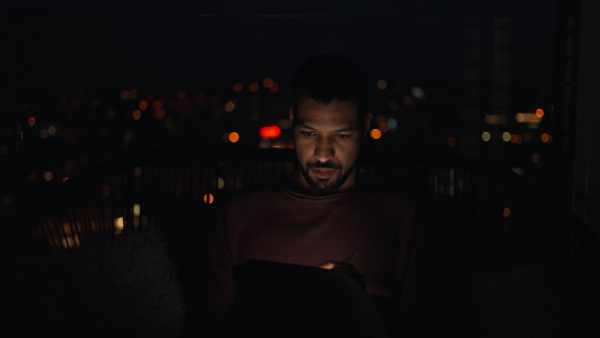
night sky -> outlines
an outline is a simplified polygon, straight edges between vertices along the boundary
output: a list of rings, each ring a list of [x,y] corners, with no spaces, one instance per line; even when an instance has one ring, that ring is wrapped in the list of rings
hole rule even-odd
[[[3,16],[2,24],[4,52],[3,71],[3,95],[26,96],[30,93],[58,89],[133,87],[162,88],[227,84],[240,80],[258,80],[268,76],[280,81],[287,81],[300,61],[313,54],[330,51],[344,53],[358,60],[371,76],[387,76],[407,75],[435,81],[450,82],[459,74],[462,57],[460,50],[465,29],[482,18],[509,16],[554,16],[556,11],[556,1],[497,1],[493,3],[470,0],[452,1],[431,0],[378,2],[356,1],[308,1],[283,3],[276,1],[216,1],[207,3],[200,1],[164,1],[86,3],[71,1],[37,3],[13,1]]]

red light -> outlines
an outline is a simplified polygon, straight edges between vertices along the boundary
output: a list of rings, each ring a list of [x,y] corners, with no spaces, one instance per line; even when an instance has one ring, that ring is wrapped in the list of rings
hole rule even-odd
[[[260,137],[265,138],[277,138],[280,134],[280,128],[277,126],[268,126],[260,128],[259,133]]]

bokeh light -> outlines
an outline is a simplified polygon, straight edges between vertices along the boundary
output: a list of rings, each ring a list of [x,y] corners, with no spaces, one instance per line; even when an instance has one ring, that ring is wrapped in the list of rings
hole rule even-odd
[[[234,83],[233,87],[233,91],[237,93],[241,92],[242,91],[244,87],[242,83],[241,82],[238,82]]]
[[[547,133],[543,133],[540,138],[541,138],[541,141],[545,143],[550,143],[554,140],[553,139],[551,135]]]
[[[214,196],[211,194],[205,194],[203,198],[204,202],[208,204],[212,204],[214,201]]]
[[[254,82],[249,85],[249,91],[253,93],[255,93],[259,90],[259,86],[260,87],[258,83]]]
[[[389,125],[385,122],[383,122],[379,124],[379,128],[383,133],[384,131],[384,133],[389,131]]]
[[[394,132],[397,130],[398,124],[397,120],[394,118],[389,118],[387,121],[387,123],[391,131]]]
[[[123,217],[118,217],[114,219],[114,227],[116,232],[122,232],[124,228],[124,222],[125,224]]]
[[[36,122],[36,119],[34,117],[30,117],[28,120],[28,125],[30,126],[34,126]]]
[[[272,83],[274,84],[269,87],[269,91],[272,93],[274,93],[278,92],[280,88],[278,84],[276,83]]]
[[[376,140],[381,138],[382,137],[382,133],[381,130],[375,128],[370,131],[370,136],[372,139],[376,139]]]
[[[449,136],[446,141],[446,142],[449,147],[453,147],[456,146],[457,141],[455,137],[453,136]]]
[[[481,137],[484,142],[487,142],[491,140],[491,135],[488,131],[482,133]]]
[[[272,79],[270,78],[265,78],[263,81],[263,86],[266,88],[270,88],[274,83]]]
[[[264,126],[266,127],[261,127],[259,131],[259,136],[262,138],[276,138],[280,136],[281,131],[279,127],[280,126]]]
[[[411,88],[411,92],[412,96],[416,98],[421,100],[425,98],[425,93],[423,89],[417,86],[415,86]]]
[[[50,171],[45,171],[43,175],[43,179],[47,182],[49,182],[53,180],[54,178],[54,176],[52,172]]]
[[[228,137],[228,140],[233,143],[235,143],[239,141],[240,139],[240,137],[238,133],[236,132],[231,132]]]
[[[385,90],[387,87],[387,82],[384,80],[381,80],[377,81],[376,85],[379,90]]]
[[[224,105],[225,112],[233,112],[235,110],[236,106],[234,102],[230,101]]]

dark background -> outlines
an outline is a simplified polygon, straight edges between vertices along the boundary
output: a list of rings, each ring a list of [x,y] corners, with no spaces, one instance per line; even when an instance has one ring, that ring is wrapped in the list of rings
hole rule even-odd
[[[443,149],[484,158],[519,172],[538,184],[561,191],[569,191],[570,135],[564,126],[569,114],[559,114],[557,103],[563,94],[560,69],[564,69],[562,33],[566,16],[563,2],[542,0],[481,2],[472,0],[432,1],[304,1],[284,4],[278,1],[192,1],[96,2],[8,2],[2,14],[2,90],[0,94],[0,123],[2,218],[4,222],[65,179],[101,162],[129,152],[168,146],[245,147],[265,146],[258,134],[260,126],[279,124],[286,118],[288,83],[298,63],[318,52],[339,52],[356,59],[370,75],[374,97],[373,112],[378,124],[395,118],[399,128],[368,145],[393,151]],[[156,119],[149,108],[138,121],[131,117],[140,101],[161,102],[165,116]],[[543,108],[546,116],[536,129],[514,121],[516,113],[531,113]],[[279,85],[279,91],[271,92],[262,85],[257,93],[248,92],[249,83],[261,83],[267,76]],[[531,136],[531,141],[517,144],[502,140],[503,132]],[[506,117],[503,125],[486,125],[484,117],[491,114]],[[281,138],[269,141],[269,146],[289,146],[289,136],[284,128]],[[226,143],[222,136],[234,131],[241,134],[239,143]],[[553,142],[540,142],[541,133],[552,134]],[[412,89],[422,89],[427,96],[417,99]],[[485,143],[480,136],[487,130],[493,139]],[[245,86],[240,93],[232,89],[237,81]],[[227,102],[236,103],[233,112],[225,109]],[[382,90],[376,86],[381,79],[388,85]],[[533,163],[532,156],[537,155],[543,160]],[[135,89],[135,97],[126,96]]]

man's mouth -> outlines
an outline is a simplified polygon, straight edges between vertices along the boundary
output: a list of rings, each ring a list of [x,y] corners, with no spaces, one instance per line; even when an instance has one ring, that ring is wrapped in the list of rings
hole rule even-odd
[[[329,180],[334,174],[336,170],[337,169],[331,168],[312,168],[312,170],[314,174],[317,179],[322,181],[325,180]]]

